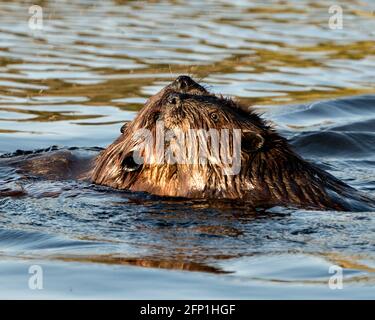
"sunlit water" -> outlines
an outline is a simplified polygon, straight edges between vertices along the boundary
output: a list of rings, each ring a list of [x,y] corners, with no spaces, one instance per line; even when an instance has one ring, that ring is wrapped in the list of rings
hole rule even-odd
[[[5,154],[21,150],[35,150],[56,145],[60,148],[72,148],[83,154],[95,154],[118,136],[122,121],[132,119],[145,100],[180,74],[190,74],[214,91],[254,105],[289,139],[298,152],[351,185],[371,195],[375,195],[375,92],[374,85],[375,63],[375,8],[372,1],[340,1],[344,10],[344,29],[332,31],[328,26],[329,13],[326,1],[264,1],[148,1],[70,1],[42,1],[44,21],[42,30],[29,29],[29,2],[1,1],[0,6],[0,153]],[[0,198],[0,297],[215,298],[373,298],[375,283],[375,212],[319,212],[276,208],[255,214],[238,207],[218,208],[203,201],[164,201],[149,195],[120,192],[78,181],[48,181],[20,175],[8,167],[0,167],[0,189],[24,189],[29,196]],[[44,269],[44,290],[30,290],[28,268],[36,263]],[[344,289],[332,291],[328,286],[331,265],[341,266],[344,271]]]

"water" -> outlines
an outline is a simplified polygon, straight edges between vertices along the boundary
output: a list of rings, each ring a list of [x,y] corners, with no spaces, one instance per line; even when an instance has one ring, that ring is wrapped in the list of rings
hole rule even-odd
[[[60,148],[74,148],[82,154],[95,154],[117,137],[122,123],[133,118],[145,100],[180,74],[191,74],[215,92],[231,96],[260,110],[292,144],[298,152],[359,190],[375,196],[375,91],[373,77],[375,70],[375,36],[374,4],[370,1],[341,1],[344,11],[344,30],[328,29],[328,9],[326,1],[244,1],[136,1],[43,1],[44,30],[31,30],[28,26],[30,2],[2,1],[0,8],[0,153],[12,153],[18,149],[35,150],[56,145]],[[374,212],[319,212],[276,208],[255,214],[233,205],[222,209],[203,201],[164,201],[149,195],[120,192],[78,181],[49,181],[22,176],[9,167],[0,167],[0,189],[27,190],[28,197],[0,197],[0,297],[99,298],[374,298],[375,245]],[[28,267],[37,264],[44,269],[44,290],[30,290]],[[328,289],[329,269],[334,264],[344,269],[344,287],[341,291]]]

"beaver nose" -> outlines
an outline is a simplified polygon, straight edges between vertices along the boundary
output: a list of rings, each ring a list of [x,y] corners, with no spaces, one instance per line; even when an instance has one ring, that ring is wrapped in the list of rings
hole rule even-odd
[[[173,93],[169,95],[167,99],[167,102],[172,105],[178,105],[180,104],[182,99],[181,99],[180,95],[176,93]]]
[[[178,77],[177,77],[173,84],[174,87],[178,90],[183,90],[187,89],[195,84],[194,80],[192,80],[189,76],[183,75]]]

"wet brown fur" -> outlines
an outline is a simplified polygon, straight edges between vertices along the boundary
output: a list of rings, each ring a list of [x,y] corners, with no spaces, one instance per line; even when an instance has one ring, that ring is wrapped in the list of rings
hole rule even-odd
[[[255,207],[267,207],[280,205],[319,209],[349,210],[349,204],[342,199],[347,197],[355,201],[361,201],[362,197],[354,189],[327,173],[306,161],[294,152],[286,140],[258,115],[253,110],[246,108],[233,100],[212,94],[187,76],[179,78],[149,99],[133,121],[125,127],[121,136],[98,156],[92,175],[92,182],[120,189],[126,189],[134,191],[143,191],[162,196],[213,199],[232,199],[243,200]],[[248,151],[245,143],[253,143],[245,138],[241,153],[241,169],[238,175],[224,175],[222,165],[209,162],[205,165],[201,164],[145,164],[138,169],[131,172],[124,170],[124,162],[140,141],[134,138],[133,133],[140,129],[147,128],[155,135],[157,119],[164,121],[166,129],[179,129],[185,132],[189,129],[232,129],[237,128],[263,138],[261,148]],[[217,114],[214,118],[211,113]]]

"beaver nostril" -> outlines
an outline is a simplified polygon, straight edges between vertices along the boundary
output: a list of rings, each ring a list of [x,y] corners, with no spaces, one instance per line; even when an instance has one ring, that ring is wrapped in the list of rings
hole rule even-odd
[[[179,82],[179,85],[180,89],[185,89],[187,87],[187,83],[183,81]]]
[[[175,81],[175,85],[178,90],[182,90],[186,89],[194,83],[194,81],[188,76],[179,76]]]

